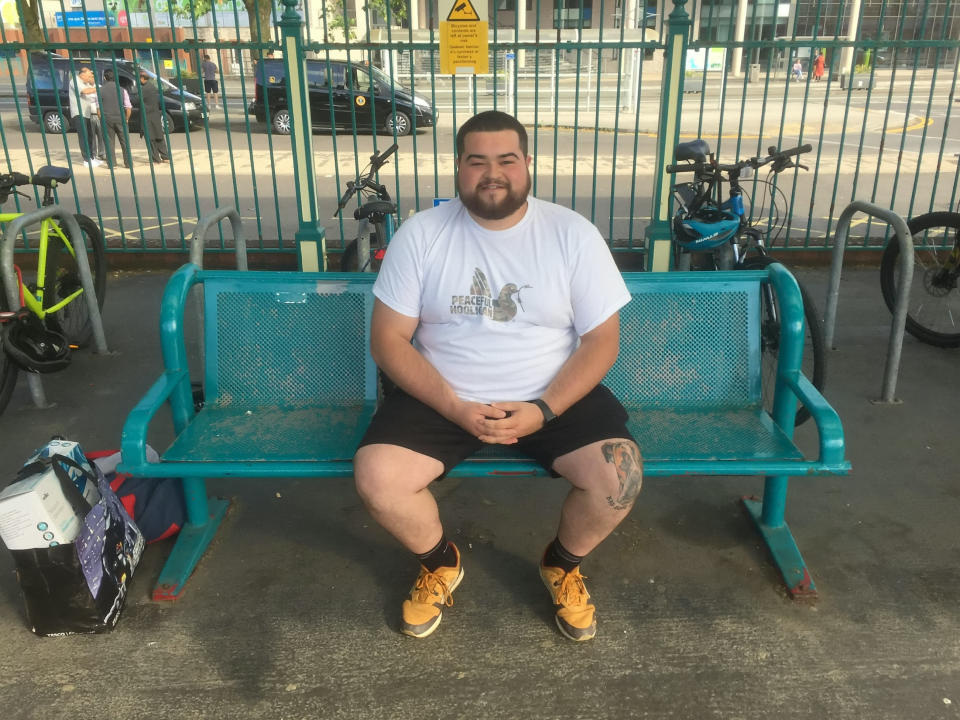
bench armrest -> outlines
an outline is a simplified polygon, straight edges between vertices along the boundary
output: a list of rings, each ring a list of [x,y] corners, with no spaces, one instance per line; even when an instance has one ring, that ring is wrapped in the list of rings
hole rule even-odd
[[[825,465],[849,467],[849,463],[845,459],[845,443],[842,425],[839,415],[807,377],[799,372],[788,374],[782,378],[786,385],[785,389],[795,395],[799,402],[809,410],[818,430],[820,451],[819,461]]]
[[[124,424],[121,437],[122,462],[118,467],[119,471],[137,475],[138,469],[148,465],[146,451],[148,426],[155,415],[163,405],[167,403],[173,393],[179,388],[190,396],[191,392],[189,374],[185,369],[178,371],[166,371],[152,386],[145,395],[130,412]]]

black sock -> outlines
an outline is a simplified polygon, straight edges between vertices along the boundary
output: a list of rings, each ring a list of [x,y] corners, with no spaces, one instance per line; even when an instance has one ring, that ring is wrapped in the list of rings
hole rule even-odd
[[[584,557],[575,555],[562,546],[557,536],[548,547],[545,553],[543,561],[544,566],[551,567],[558,567],[568,572],[578,567]]]
[[[456,552],[452,544],[450,544],[444,534],[436,546],[426,553],[417,555],[418,559],[430,572],[434,572],[441,567],[455,567],[457,560]]]

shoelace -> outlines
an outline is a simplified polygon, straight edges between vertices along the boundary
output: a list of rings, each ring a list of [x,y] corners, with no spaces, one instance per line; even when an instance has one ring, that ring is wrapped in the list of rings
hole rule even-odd
[[[577,569],[566,573],[560,583],[556,603],[565,607],[581,607],[587,604],[589,595],[586,589],[583,580],[588,576],[582,575]]]
[[[452,593],[448,590],[446,582],[439,574],[427,571],[423,571],[418,577],[414,588],[417,592],[416,598],[417,602],[425,603],[432,597],[439,595],[443,604],[451,608],[453,604]]]

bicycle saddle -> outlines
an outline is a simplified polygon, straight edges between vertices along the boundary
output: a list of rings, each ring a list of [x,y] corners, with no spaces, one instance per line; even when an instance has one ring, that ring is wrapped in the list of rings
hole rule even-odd
[[[701,139],[678,144],[675,150],[675,159],[678,161],[687,161],[704,162],[711,151],[707,142]]]
[[[59,185],[68,182],[71,178],[72,174],[70,169],[56,166],[44,166],[37,170],[32,179],[32,184],[50,188],[53,182]]]
[[[385,201],[370,201],[354,211],[354,218],[358,220],[368,218],[372,215],[377,214],[388,215],[396,212],[396,206],[392,203]]]

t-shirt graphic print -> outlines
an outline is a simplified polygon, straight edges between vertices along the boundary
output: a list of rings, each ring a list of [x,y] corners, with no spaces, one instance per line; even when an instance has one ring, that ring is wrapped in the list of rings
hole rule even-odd
[[[450,308],[450,315],[473,315],[484,316],[494,321],[501,322],[509,322],[517,315],[518,307],[522,310],[521,291],[532,286],[528,285],[519,286],[514,283],[507,283],[495,293],[492,290],[486,275],[480,268],[475,268],[469,294],[452,296]]]

